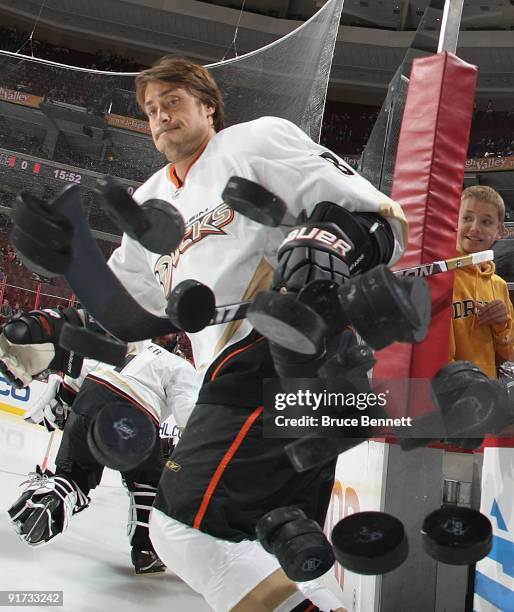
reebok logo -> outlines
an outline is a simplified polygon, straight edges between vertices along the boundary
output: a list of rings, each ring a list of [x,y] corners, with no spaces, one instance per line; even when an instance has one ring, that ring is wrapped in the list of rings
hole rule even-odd
[[[170,459],[166,461],[165,467],[170,470],[176,472],[177,472],[181,469],[181,465]]]

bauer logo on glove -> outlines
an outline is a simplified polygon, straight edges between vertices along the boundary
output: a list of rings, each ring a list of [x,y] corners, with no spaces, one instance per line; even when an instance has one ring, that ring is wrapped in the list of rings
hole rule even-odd
[[[326,223],[325,227],[308,225],[296,228],[291,231],[285,239],[281,246],[293,241],[303,240],[308,241],[319,242],[321,247],[325,247],[337,252],[344,257],[352,250],[353,246],[347,241],[341,238],[327,229],[331,225]]]

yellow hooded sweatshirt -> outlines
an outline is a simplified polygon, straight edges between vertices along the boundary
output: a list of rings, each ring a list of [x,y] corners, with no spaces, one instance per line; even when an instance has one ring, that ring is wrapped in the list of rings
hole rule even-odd
[[[455,273],[453,296],[453,316],[450,337],[449,360],[467,360],[476,364],[491,378],[497,378],[496,368],[505,360],[514,360],[514,310],[509,295],[507,284],[502,278],[495,274],[495,267],[493,262],[486,262],[476,265],[472,265],[459,269]],[[476,310],[476,305],[490,302],[499,299],[506,303],[509,311],[509,319],[505,325],[479,325]]]

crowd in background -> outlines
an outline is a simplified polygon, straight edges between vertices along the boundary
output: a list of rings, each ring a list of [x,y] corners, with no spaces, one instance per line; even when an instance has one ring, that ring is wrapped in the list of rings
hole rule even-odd
[[[102,49],[97,49],[93,54],[71,49],[65,46],[56,46],[39,39],[31,37],[29,32],[12,26],[8,27],[0,27],[0,48],[12,52],[19,53],[60,63],[93,69],[118,72],[138,72],[142,67],[133,57],[129,58],[118,55]]]
[[[108,83],[93,73],[71,72],[55,67],[46,67],[44,76],[38,63],[27,61],[13,62],[11,57],[0,57],[0,62],[3,66],[0,87],[44,98],[46,102],[65,103],[102,118],[109,112],[137,119],[144,118],[131,91],[132,77],[108,77]],[[93,148],[78,150],[69,144],[64,134],[60,133],[51,154],[44,146],[45,136],[43,131],[36,132],[35,126],[8,115],[0,115],[0,141],[6,149],[44,159],[50,159],[73,167],[143,182],[156,168],[151,167],[156,161],[144,152],[145,140],[134,138],[134,145],[144,162],[134,165],[133,156],[127,155],[129,144],[121,148],[107,138],[100,155],[93,154]],[[77,67],[118,72],[137,72],[143,67],[133,58],[124,57],[102,49],[89,53],[51,44],[31,37],[29,32],[12,27],[0,27],[0,48]],[[320,142],[341,155],[358,158],[367,143],[380,111],[376,106],[329,101],[326,105]],[[2,262],[2,274],[10,276],[5,295],[11,305],[28,308],[33,306],[37,284],[43,287],[43,306],[53,306],[69,298],[69,290],[54,279],[43,278],[26,271],[9,242],[6,225],[8,217],[0,213],[0,255]],[[475,108],[468,157],[501,157],[514,155],[514,111],[495,111],[493,100],[489,100],[482,108]],[[107,228],[105,215],[91,203],[87,207],[92,228],[109,232],[112,228],[112,222]],[[0,206],[13,206],[15,194],[7,184],[0,187]],[[104,250],[107,257],[114,245],[110,242]],[[154,155],[152,143],[148,138],[148,151]],[[54,194],[41,194],[50,197]]]
[[[102,116],[109,112],[144,120],[131,92],[131,79],[127,77],[114,77],[108,86],[94,74],[79,73],[80,78],[75,79],[61,70],[49,68],[51,74],[42,79],[36,63],[20,62],[12,71],[6,63],[3,71],[0,86],[45,97],[47,101],[65,102],[83,108],[88,112]],[[0,28],[0,48],[73,66],[116,72],[136,72],[143,67],[132,57],[126,58],[101,48],[90,54],[31,38],[28,31],[21,31],[12,26]],[[380,109],[374,106],[330,101],[326,105],[321,138],[321,143],[343,155],[360,155],[368,139]],[[509,156],[514,154],[514,111],[495,111],[493,100],[488,100],[482,107],[475,110],[469,149],[469,157]],[[21,152],[35,151],[44,157],[41,140],[38,136],[27,136],[9,128],[5,119],[0,119],[0,135],[4,143],[6,138],[17,138],[16,144]],[[127,170],[114,153],[111,157],[111,168],[118,165],[120,171]],[[72,163],[63,146],[59,150],[63,163]],[[86,168],[93,163],[86,157],[81,161]]]

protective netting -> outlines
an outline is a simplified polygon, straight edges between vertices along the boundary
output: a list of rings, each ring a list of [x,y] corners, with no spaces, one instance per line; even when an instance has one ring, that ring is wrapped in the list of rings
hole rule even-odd
[[[387,195],[391,194],[394,169],[400,131],[408,85],[408,80],[402,73],[402,66],[397,71],[389,86],[387,94],[362,155],[358,167],[359,172],[364,176],[376,187]]]
[[[389,85],[387,94],[360,160],[359,171],[364,176],[376,187],[386,194],[391,195],[393,175],[400,131],[412,62],[415,58],[425,56],[436,52],[444,5],[441,0],[431,0],[426,8],[413,40],[393,78]]]
[[[131,192],[164,164],[165,160],[154,147],[144,115],[138,110],[134,93],[134,73],[115,73],[73,67],[0,50],[0,214],[0,246],[4,252],[4,269],[10,283],[31,293],[30,306],[37,302],[42,280],[44,295],[69,298],[69,291],[61,280],[29,278],[8,243],[9,225],[8,214],[18,192],[28,191],[47,200],[51,199],[67,184],[80,184],[90,224],[106,255],[117,245],[119,231],[96,204],[92,191],[98,178],[106,174],[117,177]],[[209,66],[225,97],[227,126],[270,114],[292,120],[314,139],[319,140],[329,74],[343,4],[343,0],[329,0],[311,19],[289,34],[263,48],[237,58]]]
[[[222,89],[226,104],[226,118],[229,125],[268,115],[272,115],[288,119],[299,126],[315,141],[319,141],[324,107],[334,47],[343,6],[343,0],[330,0],[313,17],[291,33],[266,47],[232,60],[210,65],[210,69]]]
[[[125,180],[129,190],[143,181],[164,164],[164,159],[154,148],[145,119],[137,107],[133,91],[134,73],[113,73],[76,68],[0,51],[0,176],[2,180],[2,203],[9,206],[15,192],[25,189],[47,198],[66,183],[78,183],[86,189],[93,187],[99,174],[109,174]],[[343,0],[330,0],[318,13],[294,31],[264,48],[237,58],[209,66],[223,93],[226,103],[227,125],[269,115],[284,117],[299,125],[315,140],[319,140],[327,85]],[[97,229],[110,233],[116,231],[99,212],[91,225]]]
[[[5,52],[0,52],[0,204],[5,207],[11,206],[17,193],[27,191],[45,199],[51,199],[67,184],[77,184],[81,186],[86,207],[89,211],[91,226],[98,231],[113,235],[120,233],[95,204],[91,189],[95,187],[97,179],[105,174],[116,176],[132,191],[163,163],[161,155],[155,150],[145,121],[138,118],[133,91],[134,75],[107,73],[66,66]]]

